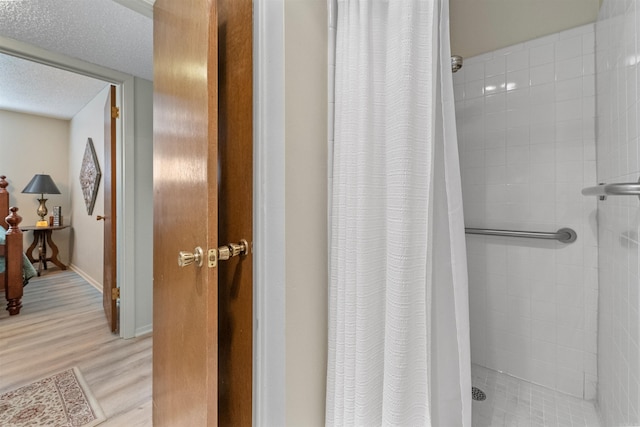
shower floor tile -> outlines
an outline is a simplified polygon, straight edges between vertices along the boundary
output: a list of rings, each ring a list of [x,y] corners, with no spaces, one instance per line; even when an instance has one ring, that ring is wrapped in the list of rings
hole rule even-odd
[[[483,401],[473,401],[472,427],[601,427],[593,402],[586,401],[485,368],[474,364],[472,368],[472,385],[481,389],[488,397]]]

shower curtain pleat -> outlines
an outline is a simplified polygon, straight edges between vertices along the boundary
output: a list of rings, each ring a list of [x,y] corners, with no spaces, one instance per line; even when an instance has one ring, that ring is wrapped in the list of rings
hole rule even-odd
[[[447,177],[457,169],[457,152],[452,111],[445,96],[453,98],[452,87],[446,89],[439,78],[440,56],[448,47],[448,38],[438,36],[446,8],[439,10],[437,0],[338,0],[335,87],[335,118],[330,223],[329,339],[326,424],[339,426],[422,425],[470,427],[470,372],[468,349],[468,313],[466,297],[466,265],[461,207],[460,179]],[[440,299],[448,304],[439,308]]]
[[[438,316],[439,322],[431,330],[440,332],[433,341],[442,357],[436,359],[432,365],[434,371],[443,375],[447,382],[437,381],[438,387],[431,387],[437,403],[437,424],[442,426],[455,425],[471,426],[472,413],[470,339],[467,263],[461,178],[457,139],[452,73],[450,64],[451,52],[449,34],[449,4],[447,0],[441,0],[439,4],[439,34],[438,88],[436,113],[436,147],[442,149],[442,158],[436,158],[436,164],[443,165],[442,174],[437,175],[434,187],[441,190],[446,199],[446,203],[434,203],[435,208],[440,209],[442,219],[437,230],[444,231],[441,245],[436,245],[436,256],[442,257],[442,261],[435,264],[446,267],[445,281],[434,276],[434,285],[450,293],[446,302],[434,297],[437,304],[445,313]],[[450,364],[446,367],[440,362],[444,358]],[[433,294],[439,294],[437,288]]]

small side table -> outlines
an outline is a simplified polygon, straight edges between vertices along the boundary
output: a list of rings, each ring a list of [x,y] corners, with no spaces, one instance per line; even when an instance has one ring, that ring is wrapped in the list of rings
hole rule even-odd
[[[38,262],[37,276],[40,276],[43,269],[47,271],[47,262],[51,262],[57,266],[62,270],[66,270],[67,268],[58,258],[59,249],[58,248],[53,241],[52,236],[53,231],[68,228],[68,224],[61,226],[49,226],[45,227],[27,226],[20,227],[22,231],[33,231],[34,237],[33,242],[26,251],[26,256],[34,265],[37,259]],[[38,258],[33,258],[33,252],[37,246],[38,252]],[[51,250],[51,256],[47,258],[47,243]]]

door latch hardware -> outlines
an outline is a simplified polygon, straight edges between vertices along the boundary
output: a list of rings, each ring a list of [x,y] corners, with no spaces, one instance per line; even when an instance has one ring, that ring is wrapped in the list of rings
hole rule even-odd
[[[215,268],[218,261],[224,261],[239,255],[245,256],[249,253],[250,249],[248,242],[244,239],[242,239],[237,243],[232,243],[218,247],[217,249],[209,249],[208,254],[209,263],[208,264],[210,268]]]
[[[208,266],[209,268],[213,268],[217,267],[218,256],[218,252],[217,249],[209,249],[208,252]]]
[[[196,247],[193,253],[182,251],[179,252],[178,263],[179,267],[184,267],[194,263],[199,267],[201,267],[203,263],[203,251],[201,247]]]

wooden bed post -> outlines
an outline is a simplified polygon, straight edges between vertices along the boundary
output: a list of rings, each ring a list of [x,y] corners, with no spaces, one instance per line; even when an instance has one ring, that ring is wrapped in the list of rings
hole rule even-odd
[[[18,207],[11,207],[9,216],[5,217],[9,227],[6,234],[6,254],[5,258],[6,262],[5,273],[7,279],[5,283],[5,295],[8,302],[7,309],[11,315],[18,315],[22,306],[21,301],[23,294],[22,268],[23,260],[22,254],[23,248],[23,234],[19,227],[22,218],[17,213]]]

